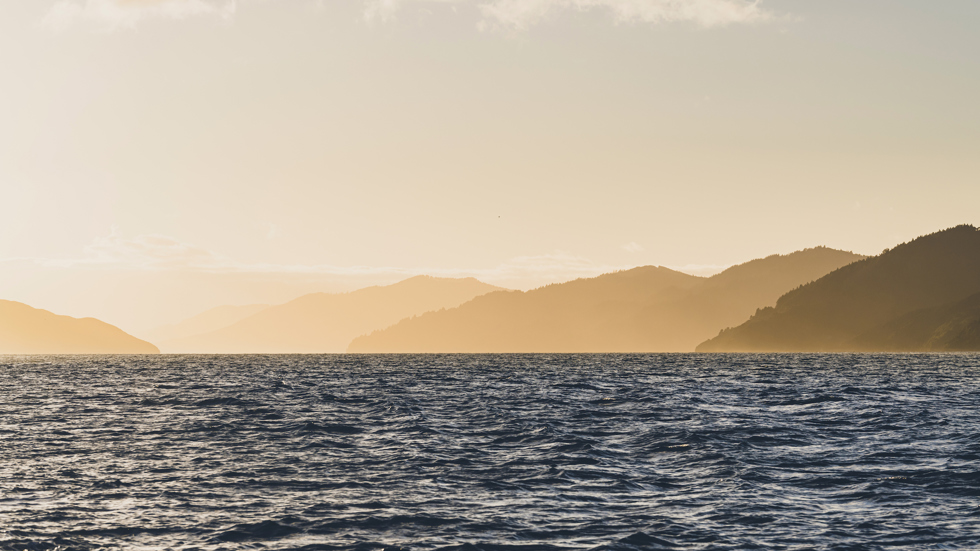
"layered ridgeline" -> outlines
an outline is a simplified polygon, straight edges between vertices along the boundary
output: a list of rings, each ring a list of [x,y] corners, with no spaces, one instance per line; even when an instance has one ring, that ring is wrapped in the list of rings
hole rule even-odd
[[[898,246],[879,255],[847,266],[781,297],[774,307],[761,310],[747,321],[698,346],[697,351],[710,352],[814,351],[819,352],[854,351],[920,351],[977,350],[980,326],[980,273],[980,230],[971,226],[958,226]]]
[[[75,318],[56,314],[13,301],[0,300],[0,354],[155,354],[160,352],[154,345],[134,337],[114,326],[93,318]]]
[[[347,351],[362,353],[385,352],[627,352],[692,351],[696,345],[725,327],[743,321],[760,306],[773,304],[780,295],[793,288],[816,279],[842,266],[864,257],[851,253],[820,247],[783,256],[775,255],[736,266],[709,278],[692,276],[661,267],[650,266],[547,286],[527,292],[503,291],[484,295],[456,308],[439,311],[404,320],[393,326],[353,340]]]
[[[220,329],[194,336],[161,342],[160,346],[166,352],[193,353],[319,353],[344,352],[349,342],[358,335],[391,325],[404,318],[434,310],[454,307],[480,295],[501,289],[472,278],[457,279],[417,276],[392,285],[370,287],[347,293],[316,293],[303,296],[284,304],[266,308]]]
[[[226,305],[215,307],[178,323],[162,326],[140,335],[150,342],[165,342],[177,339],[181,339],[207,333],[224,328],[268,308],[269,304],[255,304],[251,305]]]

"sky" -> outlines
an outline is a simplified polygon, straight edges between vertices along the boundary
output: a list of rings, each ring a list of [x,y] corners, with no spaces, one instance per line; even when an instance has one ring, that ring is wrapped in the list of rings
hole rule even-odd
[[[702,276],[750,259],[821,245],[867,254],[960,223],[980,224],[980,6],[975,0],[316,0],[4,0],[0,10],[0,297],[75,316],[94,316],[132,331],[174,322],[220,304],[276,303],[313,291],[339,291],[392,282],[419,273],[452,277],[473,276],[500,286],[522,289],[639,265],[661,265]]]

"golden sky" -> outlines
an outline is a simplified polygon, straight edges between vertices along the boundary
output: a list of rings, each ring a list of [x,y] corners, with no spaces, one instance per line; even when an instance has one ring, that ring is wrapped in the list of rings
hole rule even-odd
[[[0,295],[65,314],[96,316],[130,330],[171,322],[215,305],[284,301],[302,292],[351,289],[417,274],[476,276],[494,285],[521,288],[650,263],[702,275],[749,259],[821,245],[867,254],[951,225],[980,222],[980,3],[972,0],[862,2],[823,0],[376,0],[4,0],[0,9]]]

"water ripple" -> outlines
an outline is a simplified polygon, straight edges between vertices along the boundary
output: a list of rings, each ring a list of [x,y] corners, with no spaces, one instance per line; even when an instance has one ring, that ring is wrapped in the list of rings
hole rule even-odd
[[[770,549],[803,550],[980,549],[980,355],[449,355],[445,356],[277,356],[1,357],[0,365],[0,550],[185,549],[424,550],[541,550]]]

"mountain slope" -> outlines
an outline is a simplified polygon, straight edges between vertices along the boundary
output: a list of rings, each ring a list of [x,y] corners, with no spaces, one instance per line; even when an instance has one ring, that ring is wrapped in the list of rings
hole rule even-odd
[[[653,303],[662,297],[681,293],[698,285],[701,278],[659,267],[642,267],[622,272],[547,286],[527,292],[514,291],[493,293],[478,298],[458,308],[431,313],[401,322],[386,330],[353,340],[348,352],[474,352],[605,351],[629,345],[630,335],[621,332],[621,320],[616,317],[617,310],[635,312],[631,305],[635,303]]]
[[[936,307],[918,310],[901,316],[858,336],[853,342],[853,349],[867,351],[920,351],[925,352],[948,351],[980,351],[980,293],[976,293],[962,300]]]
[[[862,257],[821,247],[783,256],[776,255],[731,268],[710,278],[695,277],[661,267],[649,266],[545,287],[526,292],[501,292],[485,295],[454,309],[436,312],[402,321],[393,327],[354,339],[347,350],[351,352],[615,352],[691,351],[696,344],[725,326],[743,320],[759,306],[772,303],[785,291]]]
[[[823,247],[818,247],[783,255],[775,255],[750,261],[730,268],[705,280],[703,285],[693,292],[676,300],[645,308],[635,326],[643,329],[647,345],[657,345],[651,350],[664,351],[693,351],[698,344],[721,329],[741,323],[759,308],[774,304],[781,295],[794,288],[817,279],[838,268],[864,258],[860,255]]]
[[[189,337],[218,330],[228,326],[268,308],[269,304],[238,305],[227,305],[215,307],[175,324],[162,326],[152,330],[141,336],[152,342],[162,342]]]
[[[272,306],[224,328],[200,335],[160,343],[164,350],[191,353],[318,353],[343,352],[351,339],[360,334],[388,326],[404,318],[440,308],[453,307],[480,295],[501,289],[471,278],[453,279],[417,276],[389,286],[377,286],[339,294],[316,293],[303,296],[282,305]]]
[[[875,328],[912,312],[958,301],[980,290],[980,231],[971,226],[958,226],[898,246],[878,256],[854,263],[781,297],[774,308],[764,309],[743,324],[701,344],[697,351],[753,351],[836,351],[867,350],[855,340]]]
[[[116,327],[93,318],[76,318],[58,315],[14,301],[0,300],[0,354],[155,354],[160,352],[154,345],[129,335]]]

